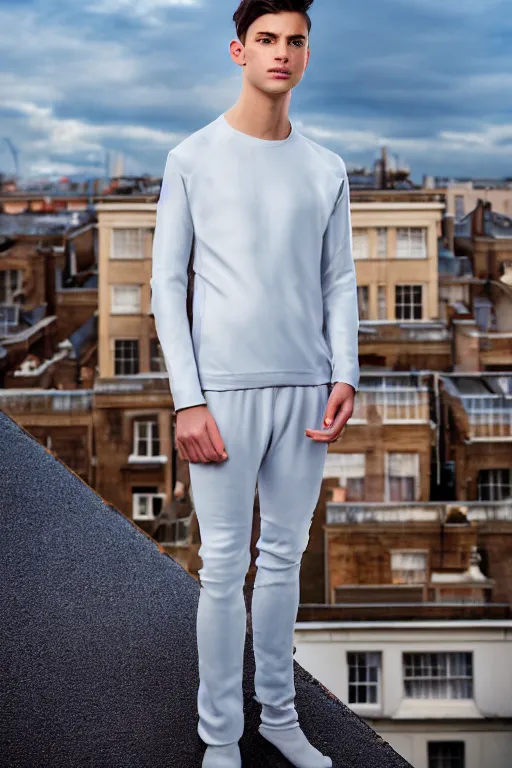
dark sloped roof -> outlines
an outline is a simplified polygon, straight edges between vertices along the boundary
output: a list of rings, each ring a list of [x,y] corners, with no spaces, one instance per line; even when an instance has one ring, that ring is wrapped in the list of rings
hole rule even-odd
[[[24,768],[200,768],[205,746],[197,734],[196,700],[198,674],[195,627],[199,584],[152,539],[96,493],[4,413],[0,411],[0,464],[2,471],[0,562],[4,570],[2,580],[2,685],[0,689],[0,751],[3,765]],[[303,669],[296,664],[297,707],[304,731],[315,745],[333,757],[333,765],[340,768],[410,768],[409,764]],[[245,731],[240,743],[244,768],[284,768],[290,764],[257,733],[260,707],[253,699],[253,657],[250,631],[247,637],[244,673]]]

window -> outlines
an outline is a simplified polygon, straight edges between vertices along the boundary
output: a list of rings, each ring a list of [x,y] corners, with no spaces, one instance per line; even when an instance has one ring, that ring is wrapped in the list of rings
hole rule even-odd
[[[348,704],[379,704],[380,698],[380,684],[381,652],[347,652],[348,680]]]
[[[353,250],[353,259],[369,259],[369,246],[368,229],[362,229],[354,228],[352,232]]]
[[[385,285],[378,285],[378,320],[387,320],[387,293]]]
[[[428,768],[465,768],[465,742],[446,742],[428,742]]]
[[[23,283],[23,270],[7,269],[5,270],[0,270],[0,304],[14,304],[19,296],[23,291],[22,283]]]
[[[346,501],[364,501],[365,495],[365,453],[346,454],[338,453],[327,453],[326,458],[323,477],[327,478],[331,477],[339,479],[339,486],[346,488]]]
[[[419,453],[387,453],[387,501],[392,502],[401,502],[416,501],[419,490]]]
[[[135,456],[160,456],[159,424],[156,418],[155,418],[147,421],[137,420],[134,423],[134,445],[133,452]]]
[[[396,258],[403,258],[407,259],[420,258],[427,258],[427,232],[426,228],[412,227],[406,228],[397,228]]]
[[[422,285],[397,285],[395,288],[395,315],[397,320],[422,320],[423,314]]]
[[[480,470],[478,473],[478,500],[485,501],[502,501],[511,499],[512,495],[512,469],[505,468],[503,469],[494,469]]]
[[[131,339],[115,339],[115,348],[114,361],[115,375],[130,375],[139,373],[139,341]]]
[[[455,220],[458,221],[464,217],[465,213],[465,206],[464,195],[455,195]]]
[[[16,304],[9,305],[9,304],[2,306],[0,303],[0,332],[7,336],[8,328],[15,328],[19,323],[19,317],[20,305]]]
[[[139,228],[112,228],[111,251],[111,258],[122,259],[141,259],[144,257],[143,248],[143,230]]]
[[[438,653],[403,653],[403,665],[405,697],[419,699],[471,699],[473,686],[472,652],[440,652]]]
[[[140,314],[141,310],[141,285],[112,285],[112,314]]]
[[[377,258],[382,259],[387,258],[387,228],[377,228]]]
[[[132,514],[133,520],[154,520],[161,514],[165,497],[165,494],[159,494],[157,487],[148,487],[140,486],[138,487],[132,487]]]
[[[427,566],[428,552],[405,551],[391,551],[392,584],[424,584],[427,580]]]
[[[166,367],[162,349],[158,338],[152,338],[150,341],[150,353],[151,357],[150,362],[150,370],[154,372],[166,372]]]
[[[358,307],[359,317],[362,320],[369,320],[369,286],[357,286]]]

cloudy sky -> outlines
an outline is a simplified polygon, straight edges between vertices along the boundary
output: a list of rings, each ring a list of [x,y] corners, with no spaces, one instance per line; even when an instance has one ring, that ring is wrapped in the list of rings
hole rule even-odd
[[[242,70],[229,59],[229,41],[235,36],[232,16],[239,0],[91,0],[85,3],[62,0],[0,0],[0,171],[13,172],[14,164],[6,136],[18,150],[22,176],[97,174],[104,168],[106,152],[124,154],[126,173],[162,173],[166,153],[181,140],[228,109],[238,98]],[[384,143],[399,161],[408,165],[416,182],[425,174],[512,176],[512,0],[319,0],[312,6],[311,57],[306,74],[292,95],[290,117],[300,131],[342,155],[348,166],[372,165]]]

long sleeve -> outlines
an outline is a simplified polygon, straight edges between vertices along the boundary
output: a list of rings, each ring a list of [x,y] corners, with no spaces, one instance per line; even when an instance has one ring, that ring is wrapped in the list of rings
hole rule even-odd
[[[151,304],[156,329],[166,364],[175,410],[206,403],[201,387],[195,357],[187,311],[188,266],[193,238],[193,224],[184,181],[175,158],[171,150],[167,157],[157,209],[152,255]]]
[[[335,206],[332,212],[324,235],[322,253],[322,288],[326,337],[332,353],[332,369],[331,382],[348,382],[357,391],[359,384],[358,340],[359,318],[355,267],[352,252],[352,235],[350,211],[350,198],[348,176],[343,162],[343,177]]]

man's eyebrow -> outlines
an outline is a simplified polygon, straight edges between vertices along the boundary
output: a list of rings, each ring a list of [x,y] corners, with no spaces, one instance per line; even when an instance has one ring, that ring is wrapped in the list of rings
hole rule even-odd
[[[260,31],[262,32],[257,32],[256,35],[265,35],[272,38],[276,39],[280,36],[272,32],[264,31]],[[306,40],[306,39],[305,35],[301,34],[296,34],[294,35],[289,35],[288,34],[287,39],[291,40],[292,39],[301,39]]]

